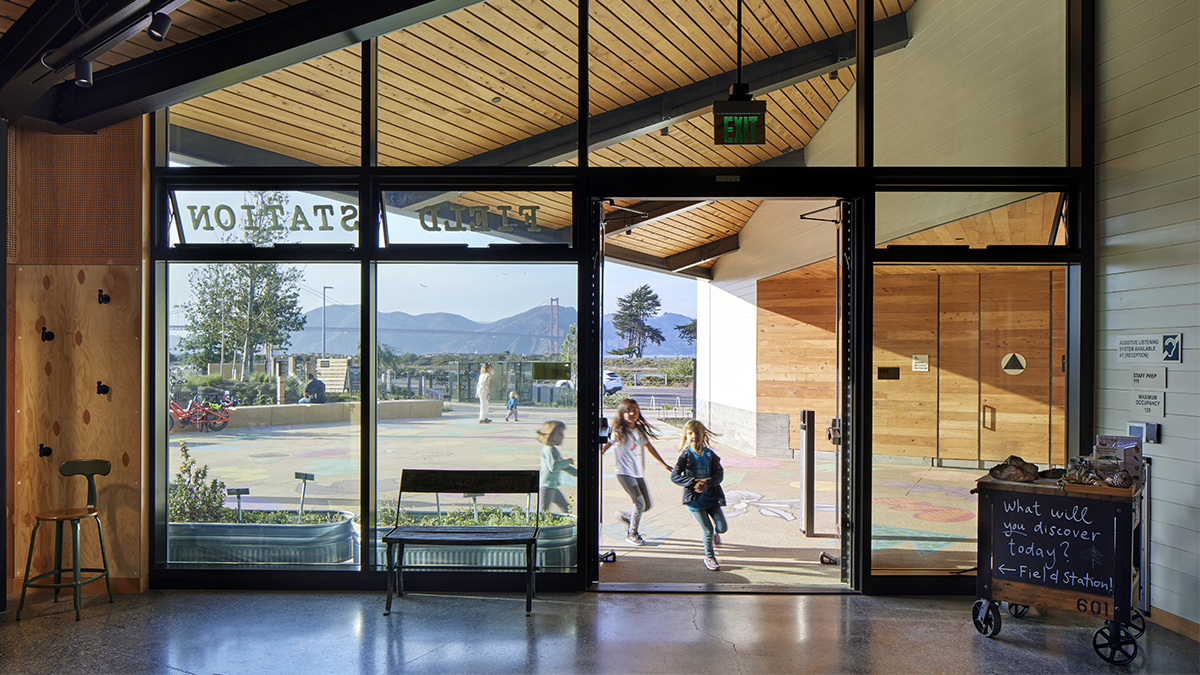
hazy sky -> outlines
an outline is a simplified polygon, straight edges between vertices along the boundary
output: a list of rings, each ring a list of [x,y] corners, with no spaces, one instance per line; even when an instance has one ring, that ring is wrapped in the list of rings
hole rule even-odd
[[[403,311],[414,315],[432,312],[450,312],[481,322],[490,322],[546,304],[556,297],[561,305],[578,309],[575,270],[571,265],[390,264],[380,266],[378,300],[380,311]],[[604,271],[604,313],[615,311],[617,299],[643,284],[648,284],[659,296],[663,311],[696,318],[696,281],[638,269],[609,262]],[[352,265],[322,264],[303,264],[304,278],[300,288],[300,302],[304,312],[322,308],[322,290],[328,305],[360,305],[358,269]],[[193,265],[173,264],[170,268],[171,305],[177,305],[190,299],[188,275]],[[183,323],[183,315],[173,308],[171,324]]]
[[[451,312],[479,322],[490,322],[550,303],[556,297],[561,305],[577,308],[575,267],[567,265],[415,264],[387,264],[380,266],[378,300],[380,311],[403,311],[414,315],[432,312]],[[696,280],[647,271],[611,262],[604,268],[604,313],[614,312],[618,298],[647,283],[660,297],[663,311],[696,318]],[[238,235],[245,219],[242,205],[248,197],[240,192],[179,191],[178,195],[186,240],[197,243],[218,243],[223,225]],[[358,235],[344,226],[357,214],[335,196],[290,192],[288,209],[301,207],[310,228],[288,233],[288,242],[354,243]],[[305,279],[301,286],[300,302],[304,312],[322,308],[322,291],[327,305],[361,305],[357,269],[354,265],[302,264]],[[191,265],[171,265],[171,305],[178,305],[191,299],[187,278]],[[389,228],[396,228],[392,237],[426,235],[413,219],[389,214]],[[484,246],[497,240],[476,232],[455,233],[455,241],[472,246]],[[289,209],[278,214],[284,225],[294,224]],[[183,323],[182,314],[173,308],[171,324]]]

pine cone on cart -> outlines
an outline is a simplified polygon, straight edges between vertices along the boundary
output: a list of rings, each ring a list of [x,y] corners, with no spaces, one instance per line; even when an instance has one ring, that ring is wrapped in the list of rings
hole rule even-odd
[[[1038,467],[1034,464],[1025,461],[1018,456],[1012,455],[1004,463],[996,465],[989,470],[989,475],[999,480],[1018,482],[1034,482],[1038,477]]]

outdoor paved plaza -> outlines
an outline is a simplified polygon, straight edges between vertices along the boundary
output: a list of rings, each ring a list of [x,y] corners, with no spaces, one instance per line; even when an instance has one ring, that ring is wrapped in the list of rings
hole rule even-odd
[[[801,528],[803,470],[800,461],[751,457],[717,443],[713,449],[723,458],[728,528],[716,553],[723,569],[715,573],[704,568],[699,526],[681,502],[682,489],[670,482],[669,472],[647,456],[646,474],[653,504],[639,528],[648,545],[635,546],[626,542],[626,526],[616,515],[631,503],[613,476],[613,454],[605,454],[602,465],[601,553],[614,552],[616,561],[601,564],[600,583],[766,585],[792,587],[839,587],[839,566],[820,564],[820,554],[839,555],[835,516],[836,467],[833,461],[816,462],[816,537],[806,537]],[[227,429],[208,433],[189,431],[169,435],[172,477],[179,463],[179,440],[185,440],[194,459],[227,487],[250,488],[242,508],[297,509],[303,492],[305,509],[332,508],[358,512],[360,449],[358,427],[352,424]],[[562,452],[569,457],[576,446],[578,425],[572,408],[522,408],[519,422],[503,422],[504,409],[493,405],[491,424],[478,424],[476,405],[452,403],[440,418],[383,421],[378,424],[377,491],[380,501],[394,501],[401,471],[404,467],[493,469],[538,468],[541,447],[534,434],[546,420],[557,419],[568,424]],[[975,496],[968,493],[980,470],[933,469],[915,465],[876,465],[873,486],[875,564],[900,567],[974,564]],[[679,452],[680,431],[675,427],[658,420],[659,438],[654,445],[669,464]],[[574,507],[576,478],[563,474],[561,488]],[[295,472],[312,473],[316,478],[304,487]]]

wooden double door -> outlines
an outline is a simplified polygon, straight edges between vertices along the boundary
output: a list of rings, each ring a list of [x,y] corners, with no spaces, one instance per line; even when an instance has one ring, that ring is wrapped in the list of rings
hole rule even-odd
[[[1058,267],[929,268],[876,268],[875,353],[876,367],[873,453],[928,457],[954,461],[1000,462],[1012,454],[1042,465],[1065,462],[1065,271]]]

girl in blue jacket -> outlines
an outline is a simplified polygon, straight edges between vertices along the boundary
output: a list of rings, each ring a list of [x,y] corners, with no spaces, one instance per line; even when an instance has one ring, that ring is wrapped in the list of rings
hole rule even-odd
[[[720,542],[719,534],[727,531],[727,523],[721,508],[725,503],[724,494],[720,484],[724,477],[719,457],[707,445],[710,437],[717,435],[710,431],[699,420],[689,420],[684,427],[680,454],[671,474],[672,481],[684,487],[683,502],[702,527],[705,552],[705,565],[709,570],[718,571],[720,567],[715,557],[714,545]]]

